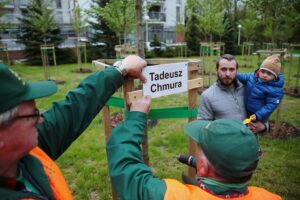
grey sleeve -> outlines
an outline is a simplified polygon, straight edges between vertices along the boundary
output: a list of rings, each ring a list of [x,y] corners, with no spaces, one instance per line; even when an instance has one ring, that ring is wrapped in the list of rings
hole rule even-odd
[[[197,119],[200,120],[214,120],[214,115],[213,110],[212,108],[208,97],[204,95],[201,95],[200,105],[198,111]]]

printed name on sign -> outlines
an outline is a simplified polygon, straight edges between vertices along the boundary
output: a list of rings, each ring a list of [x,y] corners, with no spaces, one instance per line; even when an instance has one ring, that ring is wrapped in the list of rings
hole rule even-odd
[[[187,91],[188,70],[187,65],[188,67],[187,61],[182,63],[177,63],[149,66],[143,69],[143,75],[146,77],[147,81],[143,86],[143,95],[149,95],[153,98],[179,93]]]

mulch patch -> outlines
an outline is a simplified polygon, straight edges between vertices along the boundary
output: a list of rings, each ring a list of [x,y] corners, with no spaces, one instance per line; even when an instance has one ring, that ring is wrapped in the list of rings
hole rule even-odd
[[[124,116],[122,110],[121,112],[113,113],[110,117],[111,125],[112,127],[116,127],[117,125],[123,121],[124,121]]]
[[[57,84],[65,84],[66,82],[67,81],[61,80],[52,80]]]
[[[300,135],[300,129],[285,122],[281,122],[279,129],[276,134],[275,129],[275,123],[272,121],[270,121],[270,126],[271,128],[270,132],[266,133],[265,136],[273,138],[288,139],[286,138],[299,137]]]
[[[298,98],[300,97],[300,88],[284,88],[284,91],[285,95],[286,95]]]

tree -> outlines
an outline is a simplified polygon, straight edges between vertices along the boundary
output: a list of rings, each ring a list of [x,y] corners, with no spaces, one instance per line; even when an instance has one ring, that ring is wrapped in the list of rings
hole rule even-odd
[[[299,12],[295,7],[300,4],[298,0],[247,0],[247,4],[256,10],[261,23],[264,25],[264,30],[263,32],[266,37],[270,39],[272,43],[278,42],[283,35],[292,37],[291,30],[294,31],[299,24]]]
[[[5,13],[4,9],[4,5],[9,1],[7,0],[2,0],[4,1],[0,1],[0,12],[1,10],[0,15],[0,33],[4,31],[7,27],[9,27],[10,24],[8,22],[4,22],[4,21],[5,20],[1,19],[2,17]]]
[[[200,39],[199,35],[200,31],[198,18],[196,14],[192,14],[190,19],[188,19],[187,26],[186,30],[187,29],[185,37],[186,39],[188,49],[191,50],[192,55],[196,55],[198,52],[199,51]]]
[[[87,22],[87,18],[83,15],[82,11],[77,4],[76,6],[74,1],[74,11],[72,27],[76,34],[77,38],[76,46],[77,58],[78,68],[78,72],[82,72],[84,71],[82,68],[81,54],[82,54],[80,45],[79,40],[80,36],[86,33]]]
[[[224,18],[227,22],[225,25],[224,42],[225,40],[225,53],[228,53],[234,55],[236,54],[235,45],[236,44],[235,41],[236,41],[235,38],[236,38],[234,33],[235,31],[233,27],[235,26],[235,24],[233,20],[234,18],[229,14],[231,13],[225,13]]]
[[[205,35],[209,37],[209,41],[212,42],[213,40],[213,34],[215,33],[217,34],[224,33],[224,29],[223,18],[224,14],[221,5],[222,5],[222,1],[216,0],[202,0],[200,1],[201,9],[201,15],[199,16],[200,26],[203,31]]]
[[[142,0],[136,0],[136,12],[137,36],[137,37],[138,55],[143,58],[145,58],[144,45],[144,32],[143,19],[142,4]]]
[[[242,34],[246,39],[247,42],[249,42],[252,37],[253,36],[258,33],[257,30],[259,23],[259,22],[256,15],[255,10],[254,11],[251,7],[245,6],[244,11],[245,9],[245,14],[244,18],[239,21],[239,22],[242,26]]]
[[[197,19],[198,17],[200,32],[197,34],[203,35],[205,41],[209,41],[211,42],[213,41],[213,37],[215,34],[219,35],[219,41],[225,33],[225,26],[227,22],[223,20],[224,18],[224,10],[223,5],[225,1],[223,0],[222,1],[218,0],[188,0],[187,3],[187,17],[191,19],[191,15],[196,15]]]
[[[77,5],[74,8],[74,13],[72,23],[72,27],[73,29],[77,35],[77,37],[81,37],[79,36],[86,33],[86,28],[88,24],[88,22],[87,18],[83,13],[82,9]]]
[[[27,64],[35,64],[39,65],[42,63],[40,49],[40,44],[53,44],[56,46],[60,44],[63,39],[60,33],[60,29],[58,25],[54,20],[53,11],[50,6],[50,1],[35,0],[31,0],[27,8],[22,10],[23,17],[19,18],[20,22],[19,33],[17,36],[19,43],[25,44],[25,49],[24,51]]]
[[[135,14],[135,1],[133,0],[121,0],[123,1],[116,0],[112,0],[106,4],[105,7],[95,7],[91,9],[91,12],[95,13],[95,12],[102,16],[102,17],[105,21],[110,29],[115,31],[119,37],[120,38],[119,42],[121,45],[122,41],[121,36],[123,39],[124,43],[126,43],[126,39],[129,33],[130,33],[135,30],[136,21]]]
[[[103,7],[110,1],[108,0],[93,0],[93,4],[94,3],[88,13],[91,17],[95,19],[95,20],[89,22],[93,31],[91,35],[92,35],[91,41],[94,43],[104,43],[106,44],[104,48],[103,47],[103,52],[105,52],[107,58],[111,58],[115,57],[115,52],[114,48],[118,43],[119,38],[117,36],[115,31],[109,28],[106,22],[98,10],[102,7]],[[100,53],[99,57],[103,56]],[[97,52],[101,53],[100,51]]]

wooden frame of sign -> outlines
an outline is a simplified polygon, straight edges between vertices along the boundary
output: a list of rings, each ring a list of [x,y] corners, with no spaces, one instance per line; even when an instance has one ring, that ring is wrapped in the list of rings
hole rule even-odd
[[[4,60],[5,60],[4,57],[6,57],[7,63],[7,65],[10,65],[10,60],[8,50],[8,48],[6,44],[0,44],[0,49],[2,62],[5,63]]]

